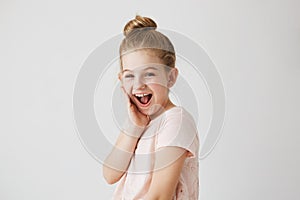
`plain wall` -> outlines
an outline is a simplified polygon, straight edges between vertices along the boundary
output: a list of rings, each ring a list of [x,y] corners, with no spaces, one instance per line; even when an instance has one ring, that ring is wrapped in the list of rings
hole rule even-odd
[[[81,144],[74,127],[72,105],[73,88],[82,63],[97,46],[114,35],[119,34],[127,21],[138,14],[155,18],[159,27],[180,32],[191,38],[203,47],[215,64],[223,80],[226,93],[227,114],[221,138],[212,153],[200,162],[200,199],[207,200],[260,200],[299,199],[300,169],[300,125],[300,99],[300,1],[285,0],[243,1],[236,0],[222,1],[211,0],[201,1],[78,1],[56,0],[48,1],[26,0],[0,1],[0,55],[2,99],[2,118],[0,138],[0,199],[6,200],[95,199],[110,199],[115,186],[107,185],[102,176],[101,165],[90,156]]]

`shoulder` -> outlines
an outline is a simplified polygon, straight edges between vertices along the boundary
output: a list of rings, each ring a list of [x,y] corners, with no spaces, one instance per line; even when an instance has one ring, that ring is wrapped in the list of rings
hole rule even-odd
[[[162,126],[165,126],[171,124],[177,126],[188,125],[192,128],[195,128],[196,130],[196,124],[193,117],[192,116],[186,109],[180,106],[176,106],[166,111],[164,117],[163,116]]]
[[[157,135],[157,147],[168,146],[174,146],[181,147],[190,151],[193,155],[197,154],[199,146],[198,133],[196,125],[193,118],[189,112],[182,107],[175,107],[167,111],[166,111]]]

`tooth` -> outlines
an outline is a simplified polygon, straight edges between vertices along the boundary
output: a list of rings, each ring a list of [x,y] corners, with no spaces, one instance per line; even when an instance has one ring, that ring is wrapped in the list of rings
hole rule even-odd
[[[150,94],[133,94],[137,97],[141,97],[149,95]]]
[[[140,97],[144,96],[141,94],[135,94],[135,96]]]

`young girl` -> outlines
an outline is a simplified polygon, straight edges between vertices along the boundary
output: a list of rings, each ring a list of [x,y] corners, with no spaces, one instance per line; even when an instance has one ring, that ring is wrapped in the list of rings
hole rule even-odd
[[[120,181],[115,191],[113,199],[120,200],[194,200],[198,199],[199,182],[198,173],[198,157],[199,143],[196,126],[192,117],[183,107],[174,105],[169,98],[169,90],[175,83],[178,75],[178,71],[175,67],[175,53],[173,45],[167,37],[161,33],[155,30],[157,26],[155,22],[151,19],[146,17],[137,16],[127,23],[124,28],[124,33],[125,37],[120,46],[120,55],[121,71],[118,76],[122,86],[121,88],[127,100],[128,117],[121,131],[114,147],[104,162],[103,169],[103,174],[106,181],[110,184]]]

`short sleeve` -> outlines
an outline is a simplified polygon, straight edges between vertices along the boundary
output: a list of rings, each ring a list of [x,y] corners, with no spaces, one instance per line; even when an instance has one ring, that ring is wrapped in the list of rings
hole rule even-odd
[[[197,129],[194,121],[192,117],[188,112],[181,108],[167,114],[157,133],[156,137],[156,149],[163,147],[173,146],[178,147],[185,149],[189,152],[188,157],[197,157],[198,155],[199,144],[198,135]]]

